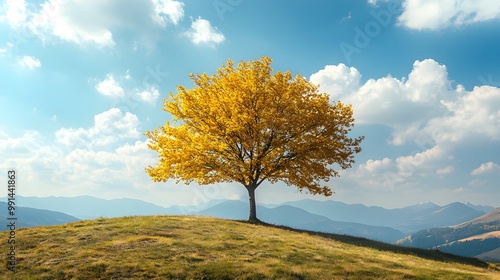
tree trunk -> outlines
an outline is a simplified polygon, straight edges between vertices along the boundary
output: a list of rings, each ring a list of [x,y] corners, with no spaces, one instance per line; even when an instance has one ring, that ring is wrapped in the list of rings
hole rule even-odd
[[[251,185],[246,187],[248,191],[249,195],[249,199],[250,211],[249,218],[248,220],[253,223],[259,223],[260,221],[261,220],[257,219],[256,211],[255,192],[255,191],[257,187],[253,185]]]

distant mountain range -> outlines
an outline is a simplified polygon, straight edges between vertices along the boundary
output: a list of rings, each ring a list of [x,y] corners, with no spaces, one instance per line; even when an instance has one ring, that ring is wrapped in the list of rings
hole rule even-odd
[[[488,261],[500,262],[500,207],[479,217],[458,225],[449,227],[433,228],[422,230],[412,234],[396,242],[396,244],[412,247],[425,248],[433,248],[450,253],[470,257],[476,257]]]
[[[80,220],[75,217],[59,212],[47,210],[44,210],[26,207],[18,207],[16,206],[15,210],[16,224],[16,228],[24,228],[38,226],[44,226],[55,225],[73,222]],[[9,224],[7,218],[12,216],[8,216],[7,209],[8,205],[4,202],[0,202],[0,209],[3,209],[0,213],[0,221],[3,226],[0,230],[1,231],[7,228],[4,227]]]
[[[494,209],[493,207],[487,206],[475,206],[471,204],[466,204],[458,202],[443,206],[439,206],[433,203],[429,202],[397,209],[386,209],[381,207],[373,206],[369,207],[361,204],[347,204],[335,201],[326,201],[322,202],[313,200],[304,200],[284,203],[305,210],[311,213],[324,216],[335,221],[339,221],[359,223],[369,225],[390,227],[408,233],[428,228],[448,226],[454,225],[465,222],[480,216]]]
[[[411,233],[424,229],[450,226],[466,222],[483,215],[495,208],[487,206],[476,206],[471,204],[457,203],[441,206],[429,202],[398,209],[386,209],[381,207],[367,206],[360,204],[349,204],[333,201],[319,201],[307,200],[294,201],[276,205],[258,205],[258,217],[265,222],[309,230],[343,234],[363,237],[391,243],[401,239]],[[89,196],[69,197],[26,197],[18,196],[18,203],[23,206],[66,213],[79,219],[92,219],[100,217],[114,217],[144,215],[176,215],[191,214],[212,216],[229,219],[248,219],[248,201],[221,200],[211,201],[205,204],[196,206],[174,206],[166,208],[150,203],[135,199],[116,199],[106,200]],[[29,225],[36,224],[36,220],[31,219]],[[45,224],[40,216],[40,225]]]
[[[126,199],[128,198],[107,200],[89,196],[67,197],[29,197],[17,196],[17,200],[20,205],[41,209],[46,209],[66,213],[80,219],[92,219],[100,217],[109,217],[107,218],[117,217],[141,215],[168,214],[176,215],[183,214],[182,207],[178,206],[174,206],[167,208],[150,203],[135,199]]]

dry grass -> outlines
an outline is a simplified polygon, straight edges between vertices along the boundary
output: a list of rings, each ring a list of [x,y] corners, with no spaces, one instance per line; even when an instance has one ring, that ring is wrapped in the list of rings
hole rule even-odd
[[[18,267],[14,274],[2,267],[0,279],[291,279],[500,279],[500,273],[497,267],[471,259],[454,257],[434,251],[407,249],[353,237],[317,234],[264,225],[202,217],[186,216],[149,216],[83,221],[59,226],[31,228],[18,230],[16,238]],[[2,239],[6,240],[7,232],[2,232]]]
[[[491,231],[493,232],[482,233],[484,234],[477,235],[462,239],[458,240],[461,242],[469,241],[474,240],[478,240],[476,239],[482,240],[490,238],[500,238],[500,231]]]

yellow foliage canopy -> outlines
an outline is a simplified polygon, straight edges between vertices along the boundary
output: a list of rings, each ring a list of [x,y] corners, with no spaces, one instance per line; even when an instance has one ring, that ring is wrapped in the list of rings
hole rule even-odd
[[[338,172],[331,167],[336,163],[343,169],[352,167],[354,154],[361,151],[360,144],[363,138],[352,139],[347,135],[354,123],[351,106],[340,103],[330,104],[328,95],[319,93],[317,87],[299,75],[292,77],[291,72],[272,72],[271,59],[263,56],[260,60],[239,63],[235,68],[233,61],[229,60],[211,76],[204,74],[189,75],[196,86],[190,90],[178,85],[176,96],[172,94],[165,100],[163,109],[174,116],[175,125],[168,123],[145,134],[150,140],[149,148],[158,153],[159,161],[157,166],[149,166],[146,171],[155,182],[171,179],[188,183],[193,181],[201,185],[219,182],[238,182],[247,187],[257,188],[265,179],[273,183],[281,181],[316,194],[332,195],[330,188],[320,186],[320,181],[327,181],[333,176],[338,176]]]

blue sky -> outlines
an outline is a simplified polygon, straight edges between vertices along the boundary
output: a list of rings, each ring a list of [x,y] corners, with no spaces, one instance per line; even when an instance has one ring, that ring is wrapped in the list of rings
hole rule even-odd
[[[353,105],[356,121],[353,136],[364,135],[363,152],[356,157],[356,165],[328,183],[336,194],[329,198],[298,193],[296,188],[264,183],[257,191],[257,202],[274,203],[305,198],[334,200],[395,208],[430,200],[441,205],[457,201],[500,207],[500,3],[495,0],[435,1],[431,0],[281,1],[216,0],[212,1],[136,0],[5,0],[0,7],[0,170],[15,168],[19,174],[18,194],[25,196],[66,196],[89,195],[104,198],[136,198],[166,206],[177,204],[191,205],[210,200],[246,198],[246,189],[236,184],[218,184],[207,187],[187,186],[173,182],[153,183],[144,172],[145,166],[156,163],[156,155],[147,149],[143,133],[162,124],[171,117],[161,110],[163,99],[179,85],[192,87],[188,73],[212,73],[229,58],[234,61],[253,60],[267,55],[273,59],[273,68],[303,75],[337,100]]]

